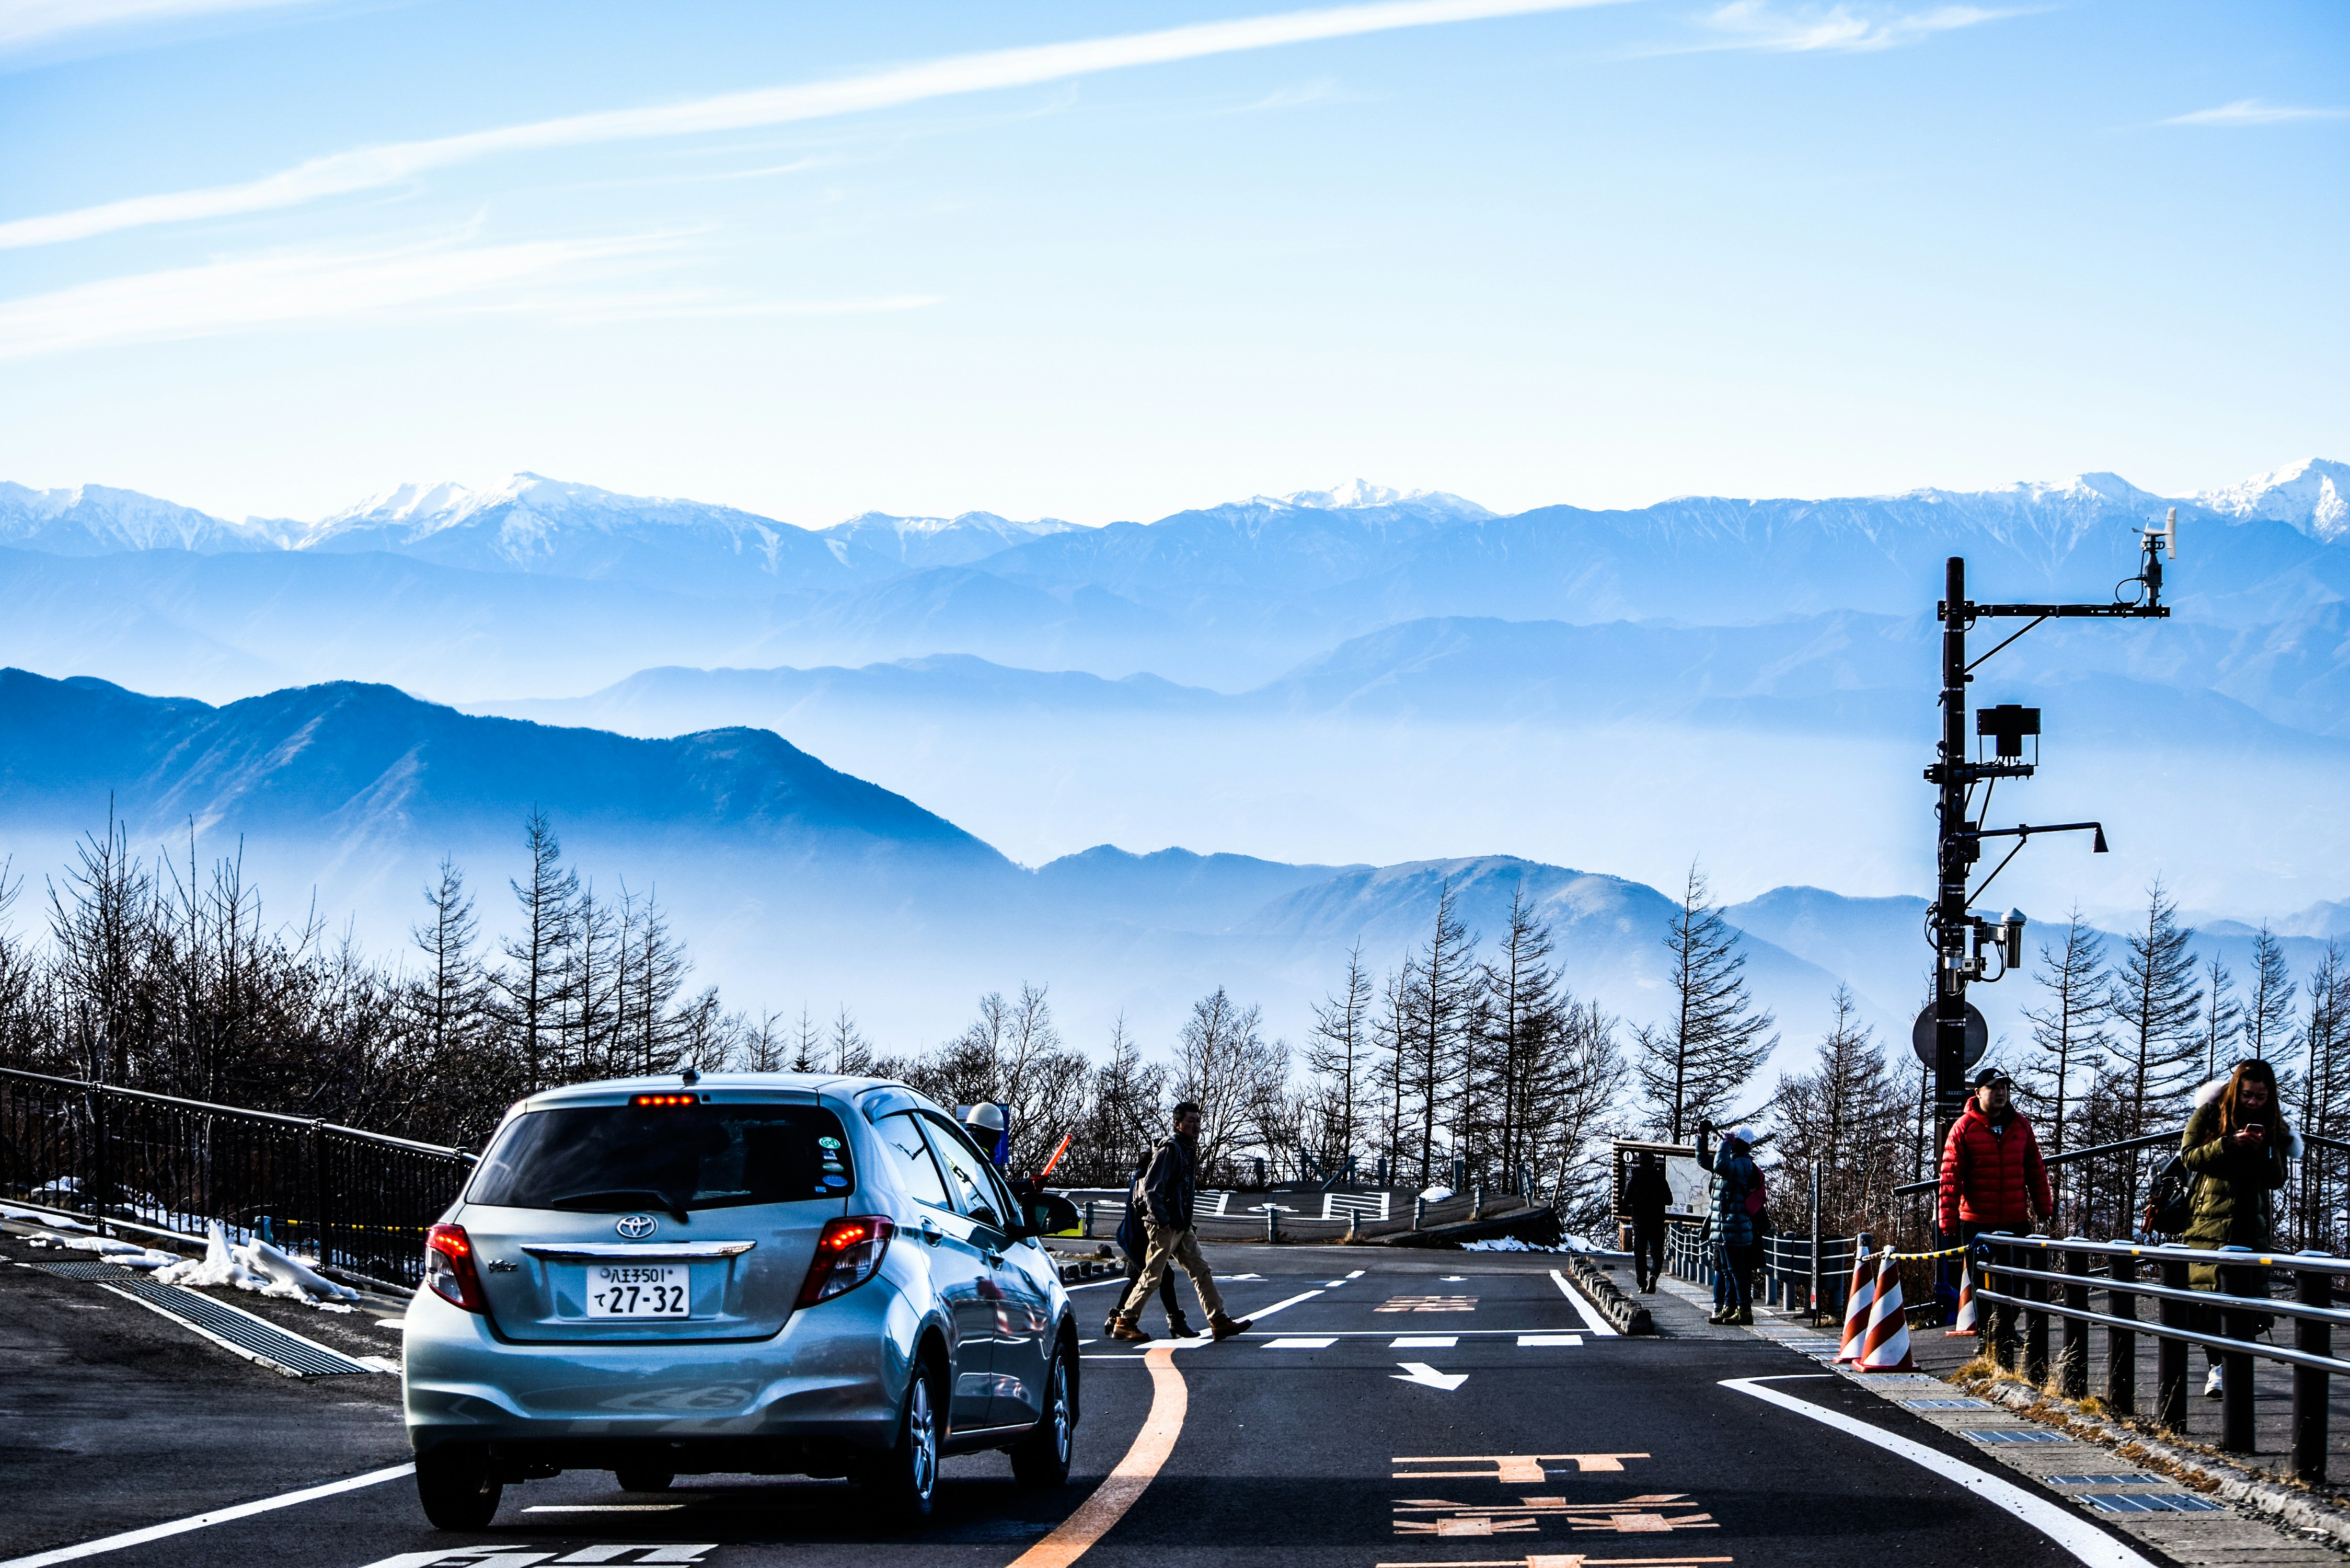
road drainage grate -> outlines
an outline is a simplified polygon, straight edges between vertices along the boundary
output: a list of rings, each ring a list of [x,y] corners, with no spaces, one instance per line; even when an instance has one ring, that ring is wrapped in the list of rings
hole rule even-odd
[[[393,1370],[390,1364],[370,1365],[290,1332],[243,1310],[181,1287],[165,1285],[105,1263],[62,1262],[26,1265],[62,1277],[96,1282],[192,1329],[242,1355],[295,1376],[366,1375]]]
[[[1994,1408],[1988,1401],[1970,1397],[1954,1397],[1950,1398],[1929,1398],[1899,1400],[1900,1406],[1914,1410],[1979,1410]]]
[[[2225,1511],[2222,1505],[2203,1498],[2183,1493],[2082,1493],[2078,1499],[2099,1511],[2112,1513],[2178,1512],[2188,1513],[2213,1513]]]
[[[2158,1484],[2160,1478],[2150,1475],[2115,1472],[2053,1475],[2039,1478],[2043,1483],[2053,1488],[2099,1486]]]
[[[2075,1440],[2058,1433],[2039,1428],[1998,1428],[1994,1429],[1962,1429],[1958,1435],[1978,1442],[1989,1444],[2010,1443],[2066,1443]]]

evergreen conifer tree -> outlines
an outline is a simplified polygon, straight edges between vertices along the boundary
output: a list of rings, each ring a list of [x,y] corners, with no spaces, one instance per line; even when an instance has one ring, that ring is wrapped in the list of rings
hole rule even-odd
[[[2255,1058],[2267,1058],[2272,1052],[2282,1054],[2290,1040],[2293,1001],[2296,988],[2282,945],[2264,921],[2256,938],[2251,991],[2243,1019],[2244,1044]]]
[[[1700,870],[1692,864],[1686,881],[1683,898],[1664,940],[1670,955],[1675,1012],[1660,1023],[1641,1026],[1634,1036],[1637,1069],[1655,1127],[1674,1143],[1688,1142],[1700,1120],[1719,1112],[1770,1056],[1778,1044],[1772,1014],[1755,1009],[1742,976],[1745,956],[1738,951],[1738,933],[1723,919]]]
[[[2041,1006],[2023,1011],[2033,1034],[2021,1088],[2040,1123],[2049,1154],[2063,1153],[2071,1124],[2077,1116],[2081,1093],[2103,1064],[2110,1038],[2104,1026],[2111,1001],[2102,971],[2105,959],[2103,936],[2088,925],[2076,904],[2062,940],[2042,946],[2038,983],[2044,996]]]

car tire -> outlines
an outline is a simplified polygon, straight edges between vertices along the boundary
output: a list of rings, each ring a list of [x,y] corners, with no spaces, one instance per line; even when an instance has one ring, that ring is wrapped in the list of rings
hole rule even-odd
[[[447,1531],[478,1531],[487,1528],[496,1513],[503,1494],[503,1482],[489,1469],[486,1453],[474,1445],[448,1444],[420,1453],[415,1467],[418,1493],[426,1518],[437,1529]]]
[[[1056,1346],[1045,1380],[1045,1410],[1031,1433],[1011,1448],[1009,1453],[1015,1479],[1022,1487],[1040,1490],[1066,1486],[1069,1473],[1074,1438],[1075,1403],[1071,1396],[1066,1348]]]
[[[613,1471],[616,1485],[622,1490],[631,1492],[657,1492],[668,1490],[674,1481],[674,1472],[659,1469],[623,1469]]]
[[[926,1363],[915,1366],[902,1406],[896,1444],[876,1459],[861,1478],[877,1513],[886,1529],[912,1529],[927,1521],[934,1509],[940,1478],[941,1404],[936,1370]]]

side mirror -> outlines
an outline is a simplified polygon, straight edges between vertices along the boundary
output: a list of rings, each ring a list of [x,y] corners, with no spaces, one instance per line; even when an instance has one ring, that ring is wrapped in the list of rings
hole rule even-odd
[[[1081,1218],[1076,1205],[1065,1197],[1045,1191],[1034,1179],[1016,1179],[1008,1184],[1021,1208],[1022,1222],[1017,1229],[1024,1237],[1072,1233],[1081,1229]]]

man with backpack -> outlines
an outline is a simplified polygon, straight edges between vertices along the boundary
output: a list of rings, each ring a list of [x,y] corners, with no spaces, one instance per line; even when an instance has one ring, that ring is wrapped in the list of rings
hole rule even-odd
[[[1127,1211],[1115,1234],[1114,1241],[1124,1256],[1126,1276],[1129,1292],[1145,1265],[1149,1246],[1145,1219],[1146,1204],[1143,1189],[1154,1151],[1147,1148],[1139,1155],[1130,1179]],[[1170,1337],[1180,1339],[1197,1337],[1180,1307],[1172,1272],[1161,1274],[1159,1295],[1165,1312]],[[1121,1303],[1113,1302],[1104,1326],[1104,1336],[1115,1336]]]
[[[2031,1123],[2011,1105],[2012,1080],[1996,1068],[1985,1067],[1974,1079],[1975,1093],[1949,1130],[1939,1166],[1939,1221],[1945,1239],[1970,1245],[1982,1232],[2030,1233],[2041,1220],[2053,1214],[2053,1199],[2046,1170]],[[1981,1319],[1987,1344],[2002,1340],[2011,1310],[1996,1305]]]
[[[1187,1101],[1174,1107],[1174,1136],[1158,1147],[1138,1186],[1148,1247],[1144,1266],[1122,1300],[1110,1326],[1110,1338],[1131,1343],[1146,1343],[1149,1338],[1137,1322],[1143,1306],[1165,1279],[1170,1264],[1180,1266],[1191,1281],[1205,1313],[1211,1337],[1219,1342],[1247,1331],[1251,1320],[1234,1320],[1226,1313],[1211,1270],[1201,1252],[1193,1223],[1197,1178],[1197,1143],[1202,1128],[1201,1106]]]

